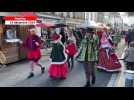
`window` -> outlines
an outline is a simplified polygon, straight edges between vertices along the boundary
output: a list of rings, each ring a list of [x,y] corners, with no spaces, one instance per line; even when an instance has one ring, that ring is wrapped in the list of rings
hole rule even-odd
[[[61,16],[60,15],[61,12],[55,12],[56,17],[57,16]]]
[[[64,15],[64,13],[62,11],[60,15],[61,15],[62,18]]]
[[[55,15],[55,12],[51,12],[52,15]]]
[[[50,15],[52,13],[50,12],[45,12],[44,14]]]
[[[73,12],[73,18],[75,18],[75,12]]]
[[[73,18],[73,12],[70,12],[70,18]]]
[[[17,38],[16,34],[16,30],[14,29],[7,29],[6,32],[6,39],[16,39]]]
[[[70,15],[70,12],[67,12],[67,16],[69,19]]]

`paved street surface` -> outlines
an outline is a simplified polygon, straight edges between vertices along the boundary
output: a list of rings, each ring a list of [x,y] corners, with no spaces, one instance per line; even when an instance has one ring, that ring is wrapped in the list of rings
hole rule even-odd
[[[116,74],[116,73],[112,75],[113,78],[116,77],[115,81],[112,87],[124,87],[125,85],[125,79],[124,75],[125,67],[124,63],[121,59],[120,61],[122,66],[122,71],[120,73]],[[124,58],[124,52],[127,47],[126,46],[125,44],[124,46],[125,42],[123,38],[119,44],[119,47],[117,51],[118,57],[120,58]]]
[[[69,74],[67,80],[59,81],[61,80],[52,80],[50,77],[49,79],[48,73],[47,71],[50,63],[49,61],[45,62],[42,62],[43,65],[47,65],[46,71],[45,74],[40,74],[40,70],[37,66],[36,70],[36,74],[35,77],[31,78],[32,79],[27,79],[27,75],[29,74],[29,66],[27,61],[23,61],[15,64],[9,65],[9,66],[5,68],[0,71],[0,86],[3,87],[11,87],[9,86],[18,87],[82,87],[85,83],[85,76],[83,68],[84,67],[80,64],[82,63],[76,63],[76,65],[74,69]],[[102,71],[97,71],[97,81],[95,85],[95,87],[104,87],[108,84],[111,74],[111,73],[104,72]]]
[[[28,61],[22,61],[17,63],[11,64],[4,68],[0,69],[0,87],[82,87],[84,86],[86,81],[85,79],[85,75],[83,67],[81,63],[77,62],[75,62],[75,66],[73,70],[68,74],[68,78],[65,80],[52,80],[50,77],[49,79],[48,70],[50,63],[51,62],[47,59],[50,58],[46,55],[44,55],[41,60],[41,64],[46,67],[46,70],[44,74],[41,74],[40,69],[39,67],[36,67],[35,75],[36,76],[30,79],[27,79],[27,77],[29,74],[29,72],[30,70]],[[107,86],[111,80],[111,76],[116,74],[116,75],[115,79],[117,77],[118,73],[111,73],[100,70],[96,70],[97,75],[96,84],[92,87],[107,87]],[[49,53],[48,51],[47,53]]]
[[[0,86],[3,87],[11,87],[9,86],[18,87],[83,87],[83,86],[85,83],[85,76],[82,64],[80,63],[76,63],[74,69],[69,74],[67,80],[59,81],[61,80],[53,80],[50,78],[49,78],[47,70],[48,70],[50,62],[48,61],[44,62],[43,60],[41,63],[46,66],[46,70],[45,74],[40,74],[40,70],[37,66],[36,73],[35,77],[31,78],[32,79],[27,79],[27,77],[29,73],[29,66],[27,61],[22,61],[24,62],[15,63],[17,64],[12,64],[5,68],[0,71]],[[104,87],[108,84],[111,74],[103,71],[97,71],[97,81],[95,85],[95,87]]]

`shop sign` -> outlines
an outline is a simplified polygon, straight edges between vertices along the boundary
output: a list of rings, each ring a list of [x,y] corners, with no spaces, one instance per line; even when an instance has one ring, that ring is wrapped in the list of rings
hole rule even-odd
[[[54,23],[54,24],[58,22],[58,20],[46,19],[45,20],[44,18],[43,23]]]

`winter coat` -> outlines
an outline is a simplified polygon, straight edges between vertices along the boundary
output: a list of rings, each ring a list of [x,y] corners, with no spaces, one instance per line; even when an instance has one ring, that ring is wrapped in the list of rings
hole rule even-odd
[[[134,41],[134,32],[129,32],[127,36],[128,38],[128,44],[133,41]]]
[[[62,35],[61,41],[64,45],[66,39],[65,34],[65,32],[60,32],[61,37]]]
[[[97,61],[98,59],[98,51],[99,39],[97,35],[94,35],[94,37],[89,39],[90,38],[86,38],[86,37],[82,40],[80,48],[80,52],[78,56],[77,55],[77,60],[80,61]]]
[[[134,47],[130,47],[126,49],[124,59],[125,57],[125,61],[130,62],[134,62]]]

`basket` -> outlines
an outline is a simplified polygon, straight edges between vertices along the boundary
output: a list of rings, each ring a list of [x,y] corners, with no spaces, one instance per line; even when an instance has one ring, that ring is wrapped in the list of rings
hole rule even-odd
[[[0,62],[3,66],[4,65],[7,63],[7,59],[2,51],[0,51]]]

